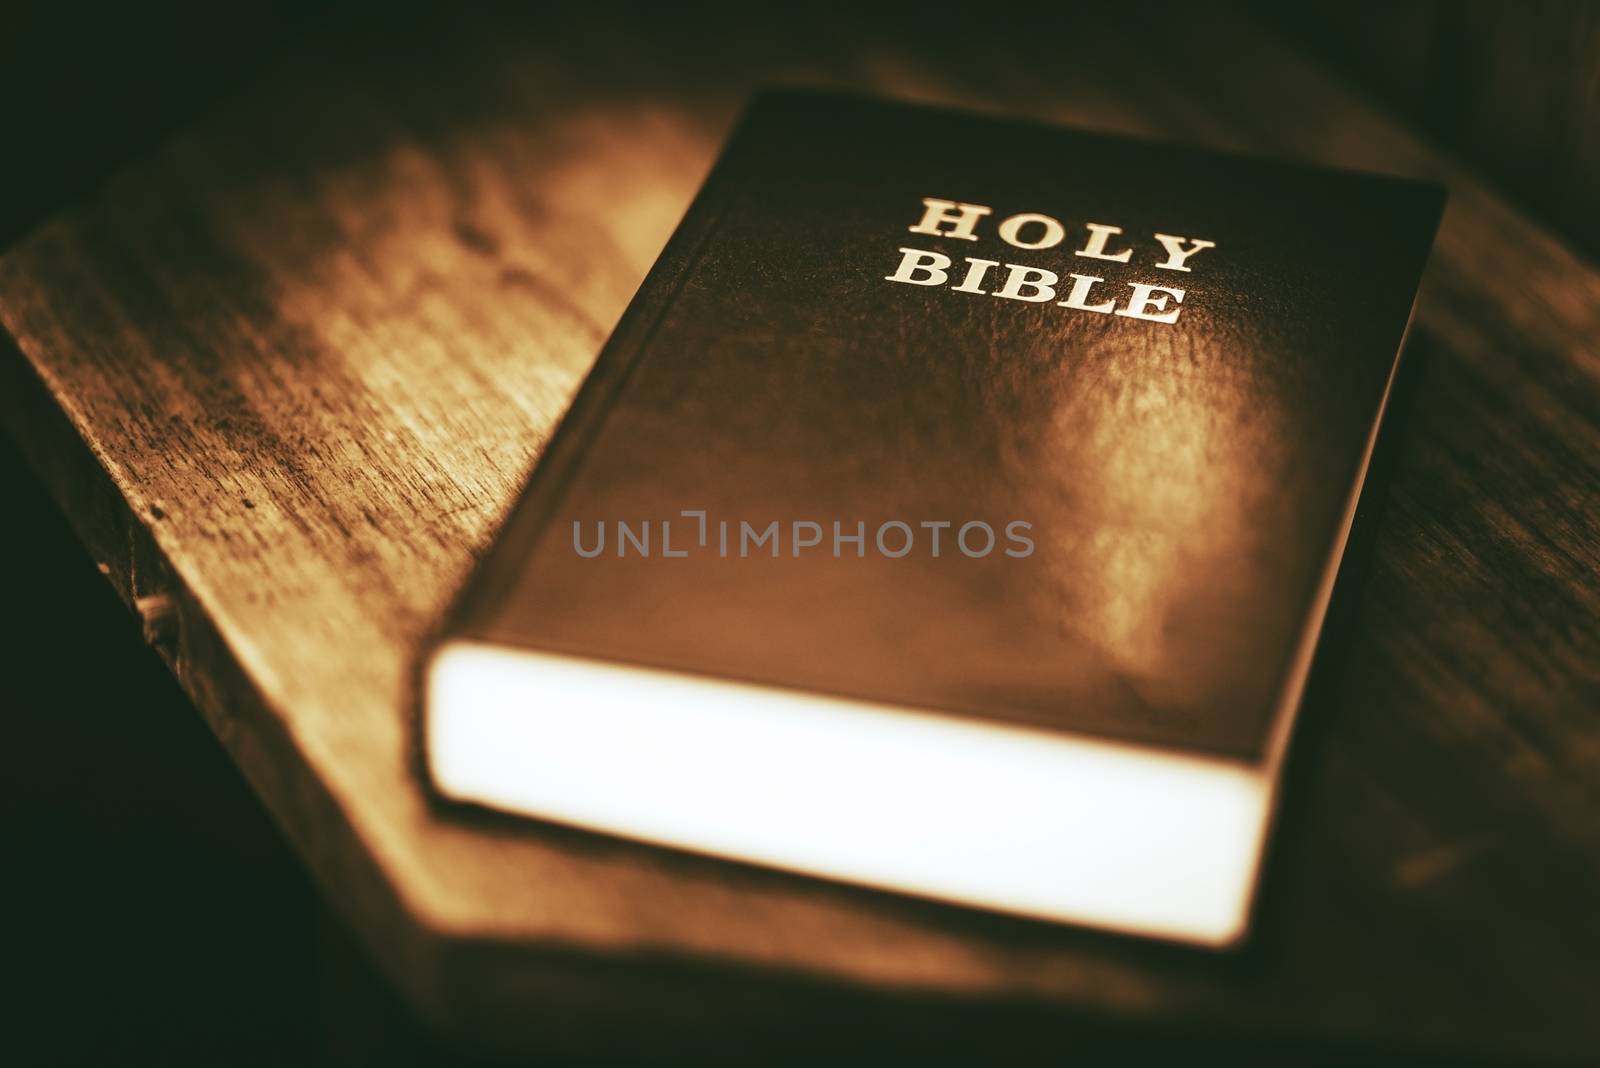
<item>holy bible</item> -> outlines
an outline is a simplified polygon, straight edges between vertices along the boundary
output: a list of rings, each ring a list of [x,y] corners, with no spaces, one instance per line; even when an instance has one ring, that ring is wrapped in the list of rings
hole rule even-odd
[[[634,839],[968,905],[1208,945],[1230,945],[1245,934],[1285,753],[1444,198],[1426,185],[822,93],[775,92],[755,102],[606,346],[504,527],[420,666],[426,768],[443,796]]]

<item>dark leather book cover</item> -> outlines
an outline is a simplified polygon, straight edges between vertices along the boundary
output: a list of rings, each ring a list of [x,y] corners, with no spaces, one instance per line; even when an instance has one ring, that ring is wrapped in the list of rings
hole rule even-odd
[[[994,869],[982,885],[941,886],[939,873],[879,874],[870,841],[863,862],[833,863],[826,817],[783,815],[799,799],[750,795],[838,787],[861,826],[879,795],[916,796],[936,767],[949,792],[1005,793],[1010,761],[1070,740],[1077,755],[1150,758],[1153,767],[1223,768],[1254,783],[1259,825],[1244,858],[1185,856],[1182,869],[1248,866],[1226,885],[1247,900],[1282,757],[1443,201],[1440,190],[1419,184],[829,94],[779,91],[751,106],[699,197],[609,342],[496,545],[465,593],[427,670],[427,742],[434,779],[448,795],[661,842],[1016,911],[1214,943],[1239,937],[1243,904],[1208,928],[1009,891],[1003,879],[1079,879],[1078,868],[998,856],[995,821],[1038,821],[1052,784],[1090,770],[1040,770],[1043,792],[992,801],[965,864]],[[601,789],[621,753],[647,746],[666,765],[690,759],[712,794],[656,821],[686,787],[638,782],[643,764],[609,787],[649,793],[649,817],[564,802],[548,764],[561,733],[608,730],[562,758],[566,769],[594,762],[573,789]],[[713,690],[761,721],[768,697],[804,719],[807,707],[830,710],[816,753],[789,737],[793,762],[761,740],[702,724],[703,736],[669,726]],[[894,768],[857,766],[856,718],[928,726],[952,744],[927,757],[910,726],[895,742]],[[1111,797],[1079,784],[1060,821],[1105,825]],[[757,826],[724,835],[714,798],[764,812]],[[475,650],[494,663],[576,667],[583,677],[511,668],[491,687]],[[1155,802],[1115,832],[1124,839],[1167,817]],[[940,838],[939,817],[896,815]],[[523,739],[516,724],[537,720],[557,731]],[[1046,821],[1039,842],[1081,833]],[[1025,747],[985,756],[986,738]],[[1158,867],[1118,878],[1173,880]],[[498,772],[488,764],[530,747]]]

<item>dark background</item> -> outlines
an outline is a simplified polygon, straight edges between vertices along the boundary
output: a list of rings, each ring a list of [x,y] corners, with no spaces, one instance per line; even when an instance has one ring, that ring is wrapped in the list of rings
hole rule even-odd
[[[1332,67],[1438,146],[1452,152],[1498,186],[1501,192],[1593,259],[1600,255],[1600,7],[1591,0],[1536,0],[1526,3],[1445,0],[1393,3],[1340,3],[1324,0],[1286,4],[1259,0],[1248,7],[1258,18],[1283,32],[1304,52]]]
[[[1248,0],[1240,6],[1354,84],[1435,144],[1457,155],[1500,186],[1503,193],[1594,258],[1600,248],[1600,5],[1590,0],[1412,0],[1408,2]],[[290,3],[241,7],[195,4],[129,5],[15,0],[0,6],[0,205],[0,248],[53,209],[89,192],[112,167],[188,117],[214,104],[314,24],[332,19],[387,21],[401,5]],[[983,10],[982,28],[992,41],[1015,33],[1073,33],[1073,3],[1022,1]],[[884,20],[933,28],[964,23],[962,4],[900,1],[870,4]],[[716,3],[740,19],[767,18],[779,25],[795,0],[769,4]],[[539,4],[527,4],[527,17],[537,20]]]
[[[7,938],[6,972],[24,991],[7,1012],[0,1061],[21,1065],[285,1065],[424,1062],[436,1059],[353,939],[324,908],[307,875],[227,757],[7,436],[0,432],[0,603],[10,615],[5,635],[5,865],[15,933]],[[28,1],[0,5],[0,250],[62,208],[90,195],[118,166],[146,152],[186,121],[217,105],[321,19],[359,17],[365,12],[303,3],[267,7],[100,5]]]
[[[9,617],[6,646],[6,862],[16,928],[6,959],[25,996],[14,1004],[4,1058],[9,1063],[299,1064],[423,1060],[430,1055],[358,948],[329,916],[286,845],[8,441],[0,437],[0,595]],[[1594,258],[1600,243],[1600,5],[1582,2],[1251,5],[1255,14],[1496,183],[1509,198]],[[144,152],[187,119],[215,105],[318,20],[371,17],[375,9],[302,3],[270,8],[182,5],[154,10],[26,1],[0,11],[0,249],[52,213],[93,191],[117,165]],[[1070,31],[1070,10],[1015,8],[995,30]]]
[[[6,970],[26,988],[6,1040],[8,1062],[20,1046],[22,1064],[293,1063],[316,1051],[321,1035],[319,941],[338,929],[323,922],[309,881],[165,666],[141,639],[138,623],[114,594],[9,442],[0,437],[0,496],[8,507],[0,544],[7,565],[0,590],[11,616],[7,668],[5,851],[15,927]]]

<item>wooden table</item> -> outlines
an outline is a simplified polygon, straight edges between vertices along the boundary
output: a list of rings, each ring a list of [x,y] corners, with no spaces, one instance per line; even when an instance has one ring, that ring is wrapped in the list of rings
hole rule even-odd
[[[467,1045],[740,1055],[755,1049],[816,1056],[867,1041],[989,1053],[1132,1042],[1149,1051],[1222,1047],[1600,1054],[1600,418],[1600,273],[1464,172],[1249,24],[1219,13],[1159,10],[1144,23],[1092,24],[1074,15],[1034,34],[916,33],[905,16],[829,21],[652,15],[649,10],[370,29],[350,23],[317,33],[277,69],[0,256],[4,419],[97,559],[332,900],[429,1025]],[[1254,943],[1239,955],[1216,956],[938,906],[436,805],[418,780],[405,679],[420,642],[480,553],[601,343],[686,205],[747,93],[767,81],[843,85],[1116,131],[1428,177],[1448,184],[1452,199],[1423,291],[1417,364],[1367,517],[1371,556],[1318,666]]]

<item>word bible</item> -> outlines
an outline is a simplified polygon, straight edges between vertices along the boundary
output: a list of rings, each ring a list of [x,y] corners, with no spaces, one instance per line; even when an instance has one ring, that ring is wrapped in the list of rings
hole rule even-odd
[[[1420,184],[831,94],[775,91],[754,102],[603,350],[491,549],[417,665],[428,776],[442,797],[670,848],[1027,917],[1220,948],[1245,939],[1294,726],[1442,207],[1440,190]]]

